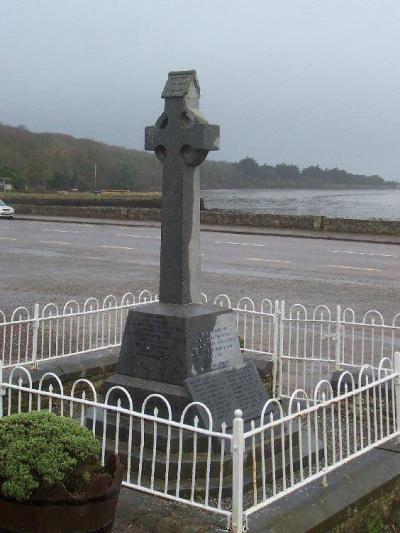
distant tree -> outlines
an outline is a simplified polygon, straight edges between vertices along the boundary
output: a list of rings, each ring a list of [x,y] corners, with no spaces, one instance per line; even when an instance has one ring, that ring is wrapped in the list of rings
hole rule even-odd
[[[0,124],[0,169],[4,166],[18,170],[19,174],[25,178],[29,187],[38,189],[49,187],[56,189],[68,189],[76,186],[81,190],[94,188],[94,161],[98,162],[97,188],[110,188],[152,190],[160,189],[162,167],[154,155],[140,151],[111,146],[86,139],[77,139],[71,136],[58,134],[38,134],[30,132],[22,125],[18,128]],[[205,161],[200,170],[201,176],[201,184],[203,188],[284,187],[322,187],[326,188],[341,187],[373,187],[390,186],[379,176],[369,176],[351,173],[338,169],[323,169],[317,166],[310,166],[300,171],[296,165],[284,164],[273,166],[267,164],[259,165],[253,157],[246,157],[236,163],[221,161]],[[22,181],[17,179],[14,183],[16,187],[23,187]]]
[[[29,132],[29,130],[25,125],[21,124],[22,125],[18,125],[17,128],[18,129],[20,130]]]
[[[282,163],[275,166],[275,172],[277,176],[277,177],[282,178],[286,180],[297,180],[300,175],[300,171],[298,166],[291,164]]]
[[[275,167],[270,165],[265,164],[259,166],[259,172],[262,177],[268,179],[274,179],[276,176],[276,169]]]
[[[324,171],[317,165],[315,166],[310,166],[303,169],[300,174],[301,177],[308,180],[318,180],[323,179]]]
[[[47,188],[52,189],[69,189],[74,187],[77,185],[74,181],[72,177],[72,179],[68,176],[65,175],[60,172],[56,171],[53,176],[53,177],[48,180],[46,186],[47,184]]]
[[[365,176],[370,182],[371,183],[375,185],[383,185],[385,184],[385,180],[381,177],[377,175],[374,175],[370,176]],[[394,183],[392,182],[386,182],[386,186],[389,183]]]
[[[124,189],[128,190],[134,188],[136,173],[135,169],[127,164],[123,163],[120,168],[118,175],[115,182],[115,186],[119,189]]]
[[[256,160],[250,157],[246,157],[235,164],[238,175],[244,179],[253,179],[259,176],[259,166]]]
[[[24,177],[21,172],[17,169],[8,167],[3,167],[2,171],[1,172],[1,177],[4,177],[10,179],[13,189],[18,190],[25,190],[26,188],[26,181]]]

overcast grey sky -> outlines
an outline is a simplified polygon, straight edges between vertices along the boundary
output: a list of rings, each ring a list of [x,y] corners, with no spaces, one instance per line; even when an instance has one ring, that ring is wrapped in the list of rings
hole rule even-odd
[[[400,179],[400,0],[17,0],[0,0],[0,121],[13,125],[24,124],[33,131],[61,132],[142,150],[145,125],[151,124],[162,110],[160,95],[169,70],[197,69],[202,93],[202,109],[209,120],[221,125],[221,151],[212,157],[236,161],[247,155],[253,156],[261,163],[293,162],[302,167],[314,164],[330,167],[337,166],[354,172],[377,173],[389,179]]]

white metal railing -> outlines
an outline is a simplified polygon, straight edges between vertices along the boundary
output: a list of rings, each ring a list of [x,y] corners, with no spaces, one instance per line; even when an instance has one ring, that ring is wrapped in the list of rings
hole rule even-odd
[[[295,304],[287,308],[284,301],[279,303],[279,346],[277,357],[280,368],[278,380],[279,395],[290,396],[292,390],[302,388],[310,394],[317,383],[322,379],[329,379],[335,370],[344,370],[359,369],[368,364],[377,370],[382,359],[388,357],[393,361],[394,353],[400,349],[400,313],[396,314],[390,322],[385,322],[381,313],[376,310],[369,310],[358,318],[354,310],[350,308],[343,309],[338,305],[333,313],[326,305],[319,305],[309,312],[303,305]]]
[[[304,390],[298,389],[292,392],[287,406],[276,398],[268,400],[257,421],[251,421],[250,429],[245,432],[241,410],[232,413],[231,432],[224,423],[220,428],[214,428],[211,414],[206,405],[194,402],[186,407],[178,420],[173,420],[171,404],[159,394],[150,395],[138,409],[134,409],[132,399],[123,387],[112,387],[103,399],[99,399],[95,386],[86,379],[78,379],[66,395],[60,379],[53,373],[44,374],[35,389],[28,369],[14,366],[6,383],[2,378],[3,365],[0,363],[0,417],[17,412],[46,409],[60,415],[73,417],[92,430],[101,443],[103,465],[109,450],[119,454],[126,466],[123,484],[130,488],[217,513],[226,517],[228,525],[234,533],[241,533],[247,529],[249,517],[256,511],[322,477],[326,484],[328,474],[347,462],[400,435],[400,352],[394,355],[394,364],[387,358],[378,363],[378,373],[369,365],[362,366],[357,379],[348,370],[339,374],[335,387],[324,379],[318,383],[311,398]],[[204,409],[208,416],[206,427],[199,425],[197,409]],[[272,405],[274,411],[266,416]]]
[[[288,406],[288,412],[284,416],[281,404],[273,398],[265,407],[258,425],[253,422],[250,430],[244,434],[245,447],[253,461],[253,485],[251,489],[251,503],[244,512],[246,520],[252,513],[289,494],[318,478],[323,478],[325,484],[328,474],[347,462],[400,435],[400,353],[396,352],[393,364],[387,357],[380,362],[376,376],[372,367],[368,365],[362,366],[356,379],[348,370],[338,375],[335,390],[329,381],[323,380],[318,383],[311,398],[304,390],[298,389],[292,392]],[[274,405],[280,414],[277,418],[271,415],[265,418],[264,414],[269,405]]]
[[[95,386],[88,379],[79,379],[73,384],[69,395],[64,390],[63,385],[57,375],[50,373],[44,374],[34,389],[30,372],[24,367],[12,367],[7,383],[3,381],[3,366],[0,362],[0,417],[19,412],[46,409],[56,414],[75,418],[82,426],[86,425],[101,440],[101,458],[104,465],[107,452],[112,451],[120,455],[126,467],[123,485],[140,491],[208,510],[226,516],[229,524],[231,512],[224,495],[227,475],[233,471],[231,450],[232,434],[228,433],[225,422],[219,429],[213,427],[212,415],[206,405],[196,402],[189,404],[183,411],[178,420],[173,419],[171,406],[166,398],[158,394],[148,396],[139,410],[134,410],[132,399],[127,390],[120,386],[111,387],[103,400],[99,399]],[[209,418],[205,428],[199,424],[198,409],[203,409]],[[199,466],[201,460],[203,464],[203,473],[200,479]]]
[[[95,298],[89,298],[82,304],[75,300],[70,300],[62,307],[54,303],[50,303],[40,308],[39,304],[35,304],[32,312],[26,307],[19,307],[13,311],[8,320],[4,312],[0,311],[0,358],[6,367],[28,363],[35,363],[53,358],[89,352],[106,348],[117,347],[121,345],[124,325],[128,311],[140,304],[157,301],[157,295],[153,295],[147,290],[143,290],[136,299],[133,293],[127,293],[120,299],[110,294],[101,302]],[[255,310],[254,303],[248,298],[242,298],[234,308],[238,314],[237,325],[243,339],[245,350],[263,354],[272,354],[274,333],[272,328],[273,314],[273,304],[267,299],[263,300],[259,311]],[[221,295],[214,299],[215,305],[230,306],[230,299],[225,295]]]
[[[32,314],[27,307],[19,307],[12,312],[10,319],[6,320],[6,314],[0,311],[0,358],[6,367],[28,363],[35,364],[40,361],[120,346],[122,339],[123,330],[128,311],[138,305],[157,300],[148,290],[143,290],[136,299],[132,292],[127,293],[119,300],[113,295],[108,295],[101,303],[95,298],[89,298],[81,305],[75,300],[71,300],[61,307],[53,302],[41,307],[35,303]]]
[[[400,313],[396,314],[389,322],[385,322],[381,313],[373,309],[359,317],[350,307],[343,310],[338,305],[334,311],[323,304],[309,310],[302,304],[287,306],[285,301],[273,301],[263,298],[257,305],[250,297],[242,297],[236,304],[224,293],[212,300],[214,304],[232,308],[237,316],[237,330],[244,351],[270,357],[273,362],[273,390],[277,396],[290,396],[292,390],[300,388],[311,394],[316,384],[322,379],[328,379],[336,369],[358,369],[367,363],[376,369],[383,356],[392,359],[394,352],[400,349]],[[126,317],[129,310],[137,305],[157,300],[157,296],[145,290],[137,297],[132,293],[126,293],[121,299],[109,294],[102,302],[95,298],[89,298],[82,304],[75,300],[71,300],[61,307],[53,302],[41,307],[37,303],[32,312],[26,307],[18,307],[9,318],[0,310],[0,358],[6,367],[28,363],[36,364],[49,359],[120,346]]]

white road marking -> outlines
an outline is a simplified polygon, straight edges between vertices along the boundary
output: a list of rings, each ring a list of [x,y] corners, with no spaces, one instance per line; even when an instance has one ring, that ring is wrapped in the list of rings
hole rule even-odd
[[[265,244],[249,243],[243,243],[228,241],[215,241],[215,244],[226,244],[244,246],[265,247],[266,246]]]
[[[66,233],[79,234],[79,232],[77,231],[66,230],[52,229],[42,229],[43,232],[53,232]]]
[[[18,241],[17,240],[16,238],[3,237],[0,237],[1,240]]]
[[[118,249],[131,250],[135,250],[135,248],[123,246],[107,245],[101,245],[102,248],[113,249]]]
[[[254,261],[264,262],[271,263],[277,263],[288,264],[291,262],[288,260],[275,260],[271,259],[253,258],[247,258],[247,260]]]
[[[361,267],[356,267],[341,265],[327,265],[328,268],[336,268],[352,270],[365,271],[369,271],[380,272],[383,270],[373,268]]]
[[[45,240],[47,241],[38,241],[43,244],[47,244],[64,245],[70,245],[71,243],[60,241],[49,241]]]
[[[328,250],[328,252],[335,253],[351,254],[362,255],[372,256],[391,257],[396,257],[395,255],[391,254],[377,253],[359,252],[353,251],[333,250]]]
[[[3,226],[4,227],[0,227],[0,229],[9,229],[9,227]]]
[[[117,234],[118,237],[131,237],[136,238],[153,239],[160,239],[160,236],[152,236],[142,235],[124,234]]]

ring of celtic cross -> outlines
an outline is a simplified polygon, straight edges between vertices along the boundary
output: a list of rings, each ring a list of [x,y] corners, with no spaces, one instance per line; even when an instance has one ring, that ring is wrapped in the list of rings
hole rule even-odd
[[[201,164],[205,159],[209,151],[217,149],[219,141],[219,126],[209,124],[202,114],[197,110],[186,106],[183,100],[177,99],[172,109],[164,111],[157,120],[155,126],[146,127],[146,150],[153,150],[161,163],[165,164],[166,160],[170,157],[178,159],[178,157],[183,161],[185,166],[191,167],[195,167]]]

